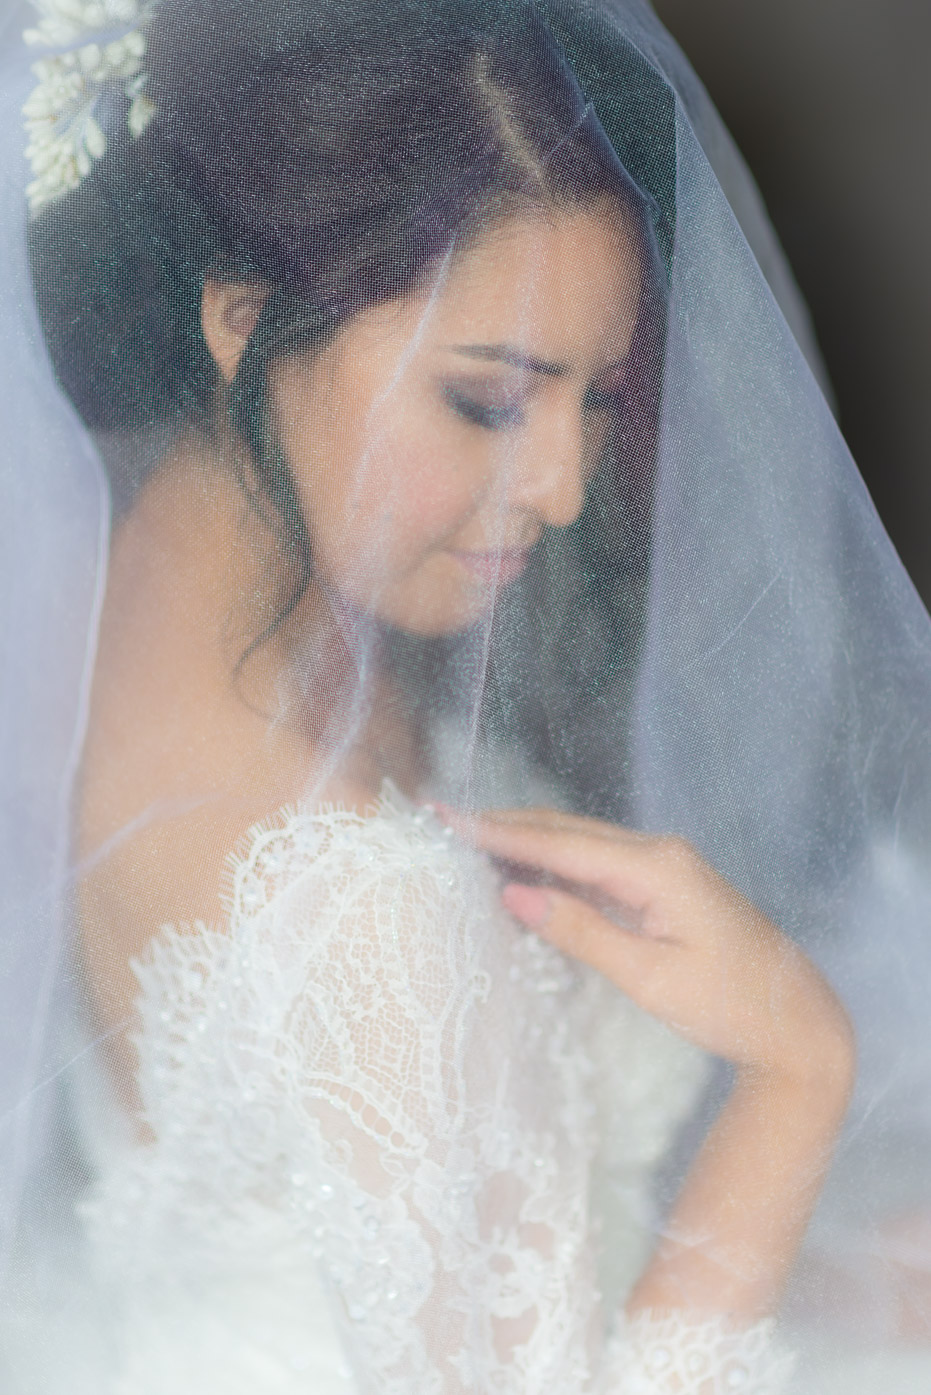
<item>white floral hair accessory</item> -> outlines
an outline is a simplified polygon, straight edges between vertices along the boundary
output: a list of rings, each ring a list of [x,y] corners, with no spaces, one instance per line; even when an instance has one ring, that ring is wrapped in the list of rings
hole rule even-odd
[[[107,138],[96,114],[101,97],[109,88],[121,91],[130,102],[127,121],[130,132],[138,137],[152,118],[156,109],[144,93],[146,75],[142,68],[146,48],[145,27],[152,17],[156,0],[32,0],[41,17],[36,27],[25,32],[24,42],[57,51],[32,65],[39,82],[23,108],[28,139],[26,152],[35,177],[26,190],[32,214],[78,186],[107,148]]]

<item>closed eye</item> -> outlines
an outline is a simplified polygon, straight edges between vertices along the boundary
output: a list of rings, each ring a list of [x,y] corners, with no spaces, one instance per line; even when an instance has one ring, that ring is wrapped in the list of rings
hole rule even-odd
[[[510,429],[523,425],[525,421],[524,407],[512,402],[492,403],[483,402],[450,385],[443,386],[443,397],[449,407],[463,420],[487,430],[497,431]]]
[[[586,394],[583,405],[586,411],[610,414],[620,414],[626,409],[628,402],[626,390],[621,388],[611,390],[595,387],[590,387]]]

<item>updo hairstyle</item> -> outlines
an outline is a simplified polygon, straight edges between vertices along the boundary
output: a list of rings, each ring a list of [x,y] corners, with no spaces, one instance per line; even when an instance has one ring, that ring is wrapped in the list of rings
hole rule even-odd
[[[292,475],[271,429],[267,404],[268,365],[283,356],[322,350],[359,311],[416,291],[432,264],[508,215],[585,206],[608,195],[624,206],[639,237],[642,278],[640,315],[626,366],[626,395],[580,518],[557,541],[544,539],[522,578],[498,600],[489,650],[476,658],[484,674],[481,725],[509,750],[520,746],[604,817],[622,817],[625,725],[643,627],[665,316],[665,267],[674,241],[675,123],[673,95],[637,51],[621,42],[602,12],[574,0],[161,0],[148,35],[147,69],[156,118],[137,141],[126,133],[125,109],[110,112],[108,151],[79,188],[43,212],[31,226],[31,247],[37,304],[58,378],[102,446],[117,509],[128,509],[144,475],[180,428],[234,430],[246,445],[239,483],[271,529],[280,569],[268,594],[273,618],[239,658],[242,665],[296,607],[314,576],[310,540]],[[388,646],[424,724],[462,700],[470,639],[422,641],[395,633]],[[201,332],[201,299],[207,277],[271,287],[231,386],[222,384]],[[578,71],[597,99],[597,114],[572,74]],[[607,742],[611,759],[591,759]]]
[[[126,436],[208,421],[218,399],[218,376],[199,326],[204,279],[265,283],[272,288],[225,400],[230,419],[252,454],[248,491],[277,527],[295,582],[286,610],[294,608],[311,576],[312,559],[293,479],[270,429],[266,401],[268,366],[275,358],[321,348],[359,311],[414,291],[434,261],[498,218],[527,209],[582,205],[607,193],[643,211],[551,35],[527,0],[273,0],[162,0],[148,34],[148,88],[157,116],[139,140],[127,136],[122,111],[111,112],[109,151],[78,189],[40,215],[30,232],[36,294],[49,347],[60,381],[92,431]]]

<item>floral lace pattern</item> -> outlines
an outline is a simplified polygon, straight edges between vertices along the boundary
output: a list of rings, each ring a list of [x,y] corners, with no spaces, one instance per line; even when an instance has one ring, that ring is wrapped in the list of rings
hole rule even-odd
[[[785,1390],[794,1366],[794,1358],[774,1341],[772,1321],[761,1322],[740,1330],[722,1318],[686,1322],[678,1314],[655,1314],[642,1312],[612,1339],[602,1388],[606,1395],[747,1395],[776,1395]]]
[[[389,792],[369,819],[342,811],[292,814],[281,827],[256,830],[248,854],[235,868],[228,931],[164,929],[137,970],[140,983],[139,1084],[149,1139],[118,1152],[84,1211],[99,1274],[137,1332],[167,1294],[228,1292],[237,1274],[270,1287],[308,1283],[285,1335],[267,1341],[290,1344],[289,1368],[267,1390],[323,1390],[304,1374],[320,1336],[309,1310],[324,1307],[352,1367],[351,1389],[394,1395],[458,1395],[466,1390],[518,1395],[582,1392],[716,1395],[727,1388],[768,1395],[778,1390],[764,1330],[727,1338],[673,1318],[652,1340],[643,1326],[623,1330],[605,1347],[590,1191],[597,1139],[598,1032],[586,1031],[601,990],[545,943],[519,929],[500,909],[492,867],[431,817]],[[626,1175],[627,1195],[647,1192],[647,1170],[691,1096],[696,1070],[678,1045],[664,1060],[670,1088],[660,1104],[633,1114],[606,1177]],[[125,1374],[119,1389],[129,1395],[162,1388]],[[628,1040],[657,1027],[628,1013]],[[256,1340],[237,1317],[227,1341]],[[655,1364],[668,1347],[679,1385]],[[692,1358],[704,1352],[708,1361],[693,1379]],[[731,1377],[746,1366],[749,1384],[738,1386]],[[617,994],[613,1014],[626,1017]]]

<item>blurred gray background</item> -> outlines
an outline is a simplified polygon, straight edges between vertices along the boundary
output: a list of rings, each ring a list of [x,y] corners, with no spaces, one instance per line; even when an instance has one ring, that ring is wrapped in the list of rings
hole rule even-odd
[[[836,393],[840,422],[887,528],[926,603],[931,605],[931,0],[653,0],[656,11],[690,58],[752,169],[809,306]]]

